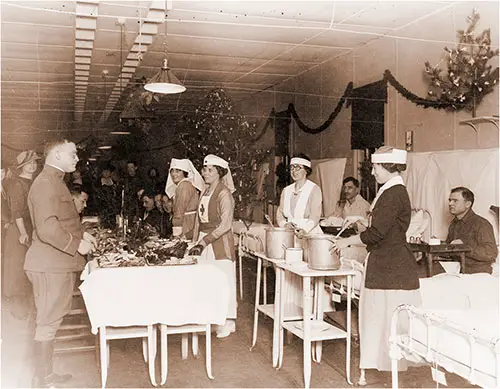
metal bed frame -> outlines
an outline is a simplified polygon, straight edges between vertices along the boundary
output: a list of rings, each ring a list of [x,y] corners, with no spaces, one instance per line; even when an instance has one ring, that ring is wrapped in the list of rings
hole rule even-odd
[[[405,304],[400,306],[394,311],[391,322],[390,353],[392,364],[392,388],[398,388],[398,365],[397,361],[408,356],[416,357],[419,361],[436,366],[441,366],[450,372],[458,375],[468,380],[471,384],[483,387],[500,387],[500,338],[488,338],[477,331],[464,328],[458,323],[446,319],[424,309]],[[448,329],[468,339],[470,358],[470,366],[454,359],[452,355],[442,353],[430,344],[431,331],[437,326]],[[495,377],[481,369],[480,365],[475,364],[476,351],[474,345],[479,343],[487,346],[495,356],[496,372]],[[412,338],[413,328],[413,322],[417,316],[425,321],[427,329],[427,344]],[[398,321],[402,315],[407,315],[409,319],[408,333],[397,334]]]
[[[258,259],[255,253],[259,251],[262,252],[264,251],[264,244],[261,238],[258,236],[248,232],[243,231],[239,233],[238,244],[238,254],[239,276],[238,274],[239,281],[239,285],[240,299],[243,299],[243,278],[242,263],[243,257],[246,257],[257,260]],[[267,289],[267,266],[264,266],[263,282],[264,288],[264,304],[266,303]],[[251,244],[252,240],[257,250],[251,249]]]

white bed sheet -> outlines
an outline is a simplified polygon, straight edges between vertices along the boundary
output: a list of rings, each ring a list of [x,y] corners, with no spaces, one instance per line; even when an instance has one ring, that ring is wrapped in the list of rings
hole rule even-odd
[[[452,274],[443,273],[432,277],[420,279],[420,288],[422,299],[422,307],[426,309],[464,310],[473,309],[494,309],[498,310],[500,304],[499,297],[499,278],[486,273],[452,275]]]
[[[492,387],[496,386],[497,369],[496,364],[495,343],[499,342],[500,335],[499,310],[499,279],[487,273],[453,275],[444,273],[433,277],[420,279],[420,290],[422,298],[422,312],[438,319],[437,323],[427,320],[424,316],[414,315],[409,333],[401,336],[403,344],[419,354],[427,357],[429,362],[436,362],[450,372],[455,373],[471,381],[471,383],[485,387]],[[476,340],[471,343],[472,337],[468,334],[474,334],[483,339],[490,340],[490,343]],[[403,353],[408,360],[415,360],[415,354],[403,350]],[[430,322],[432,330],[428,332],[427,327]],[[458,326],[462,331],[455,330],[452,326]],[[432,353],[427,354],[429,345]],[[471,376],[471,366],[475,371]]]
[[[496,361],[495,348],[491,345],[476,340],[471,344],[469,337],[441,324],[432,324],[429,336],[425,317],[415,316],[410,330],[412,339],[426,346],[430,345],[432,350],[432,358],[439,362],[440,358],[436,356],[436,352],[446,356],[468,367],[472,367],[476,370],[492,377],[496,377]],[[428,310],[427,312],[459,325],[469,332],[475,331],[493,342],[498,341],[500,336],[498,310],[484,309],[480,310]],[[469,374],[468,370],[465,374],[466,379]],[[449,370],[450,366],[443,365]]]

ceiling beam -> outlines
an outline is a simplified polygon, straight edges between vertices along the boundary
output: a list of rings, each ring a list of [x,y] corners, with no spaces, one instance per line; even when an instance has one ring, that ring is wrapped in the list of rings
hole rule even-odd
[[[148,47],[152,44],[153,38],[158,32],[158,25],[164,23],[166,7],[165,1],[161,0],[152,0],[146,16],[143,20],[140,20],[139,31],[135,39],[134,43],[123,64],[112,91],[108,99],[104,110],[99,122],[102,123],[106,121],[116,105],[118,100],[115,96],[120,96],[131,80],[137,69],[143,56],[147,51]]]
[[[90,68],[92,53],[97,25],[99,0],[81,0],[76,2],[75,37],[75,68],[74,72],[75,76],[74,106],[75,110],[75,121],[82,122],[88,86],[88,81],[90,74]]]

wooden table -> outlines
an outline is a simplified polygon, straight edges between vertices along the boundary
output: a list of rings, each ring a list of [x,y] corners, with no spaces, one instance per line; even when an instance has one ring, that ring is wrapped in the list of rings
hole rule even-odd
[[[279,326],[279,359],[278,368],[281,367],[283,356],[283,330],[286,329],[303,340],[303,364],[305,389],[309,389],[311,376],[311,356],[319,364],[321,357],[323,340],[340,339],[346,339],[346,370],[347,382],[351,385],[350,374],[351,334],[351,312],[352,278],[356,273],[351,269],[325,270],[313,270],[308,268],[306,263],[290,264],[283,262],[276,262],[277,276],[277,283],[279,281],[281,296],[286,294],[286,284],[283,279],[286,272],[294,273],[302,278],[303,292],[303,308],[301,320],[289,321],[284,321],[283,313],[284,309],[284,298],[279,298],[279,307],[276,313]],[[323,320],[322,291],[325,276],[332,277],[347,277],[347,332],[328,323]],[[311,291],[311,281],[314,281],[314,292]],[[313,292],[315,297],[313,310]]]
[[[445,255],[449,258],[440,257],[439,260],[446,261],[455,261],[456,259],[449,256],[455,256],[460,257],[461,271],[463,274],[465,267],[465,253],[472,251],[466,244],[449,244],[431,245],[424,243],[409,243],[412,252],[421,252],[425,261],[426,259],[427,267],[427,276],[430,277],[433,275],[433,262],[436,256],[437,257]]]

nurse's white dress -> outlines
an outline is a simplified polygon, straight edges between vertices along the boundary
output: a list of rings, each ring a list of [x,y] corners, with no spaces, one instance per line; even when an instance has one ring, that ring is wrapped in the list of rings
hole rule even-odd
[[[237,305],[236,282],[236,262],[229,259],[222,259],[216,260],[212,245],[208,244],[204,249],[200,257],[199,261],[209,261],[212,263],[226,274],[229,286],[229,297],[227,319],[237,319]],[[198,215],[201,223],[209,223],[207,212],[201,212],[202,209],[207,210],[211,196],[211,195],[201,197],[198,209]],[[207,234],[200,231],[199,239],[201,240]]]

